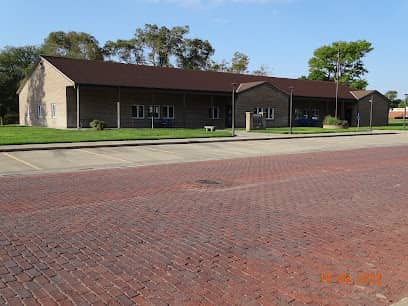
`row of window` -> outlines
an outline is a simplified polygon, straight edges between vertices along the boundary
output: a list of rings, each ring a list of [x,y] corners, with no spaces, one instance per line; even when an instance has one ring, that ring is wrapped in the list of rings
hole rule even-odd
[[[44,117],[44,109],[42,104],[37,104],[36,109],[36,115],[37,119],[40,119]],[[51,103],[51,118],[54,119],[56,118],[56,105],[55,103]],[[30,117],[30,106],[28,105],[26,105],[25,114],[26,117]]]
[[[253,112],[253,113],[258,115],[262,114],[266,119],[270,120],[274,120],[275,118],[275,108],[271,107],[256,107]]]
[[[295,109],[295,119],[297,120],[302,119],[306,119],[319,120],[320,116],[320,110],[318,109]]]
[[[153,118],[157,119],[161,118],[166,119],[175,119],[175,110],[174,105],[151,105],[147,107],[147,118]],[[145,105],[132,105],[131,110],[132,118],[139,119],[145,119]],[[213,105],[209,107],[209,119],[220,119],[220,111],[219,106]]]

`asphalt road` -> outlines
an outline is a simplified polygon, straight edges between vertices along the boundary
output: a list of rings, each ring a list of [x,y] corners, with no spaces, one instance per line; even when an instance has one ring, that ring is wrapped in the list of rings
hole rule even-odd
[[[152,156],[163,155],[168,163],[151,166],[118,168],[61,173],[42,173],[39,169],[35,175],[0,176],[0,304],[53,305],[117,304],[132,305],[388,305],[408,296],[408,225],[407,221],[408,159],[408,145],[378,148],[385,139],[366,138],[366,144],[373,141],[370,148],[346,150],[346,146],[361,145],[353,139],[338,142],[311,140],[282,145],[276,142],[268,142],[207,146],[202,151],[195,148],[191,154],[197,158],[214,158],[213,154],[224,159],[178,164],[189,156],[193,146],[164,148],[170,152],[156,152],[147,148],[105,149],[94,152],[114,158],[130,160],[143,151],[146,160],[153,161]],[[66,161],[66,167],[72,166],[80,153],[98,166],[99,157],[91,153],[70,151],[66,152],[46,152]],[[343,151],[317,152],[238,158],[242,154],[264,155],[268,147],[271,152],[289,152],[343,149]],[[42,159],[36,154],[29,162],[42,169],[56,162],[52,158]],[[387,144],[392,138],[397,145],[404,139],[387,137]],[[62,169],[55,165],[46,169]],[[18,159],[27,156],[15,154]],[[122,164],[119,160],[111,165]]]
[[[0,153],[0,175],[8,175],[70,171],[74,171],[118,167],[133,167],[150,165],[224,159],[297,153],[323,151],[345,150],[369,147],[388,146],[408,144],[408,133],[390,135],[379,135],[336,137],[332,138],[284,139],[215,143],[203,143],[168,145],[154,145],[135,147],[98,148],[76,149],[65,149],[41,151],[35,151]]]

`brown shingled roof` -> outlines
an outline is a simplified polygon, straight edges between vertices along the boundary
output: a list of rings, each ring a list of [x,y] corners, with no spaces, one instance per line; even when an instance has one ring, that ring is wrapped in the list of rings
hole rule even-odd
[[[218,92],[230,92],[232,83],[268,82],[285,92],[288,92],[291,85],[295,87],[294,93],[296,96],[311,97],[335,98],[335,83],[329,82],[261,76],[208,71],[186,70],[174,68],[167,68],[148,66],[99,61],[94,61],[48,56],[42,56],[48,61],[73,81],[79,84],[116,86],[146,88],[199,91]],[[356,100],[350,93],[351,89],[343,85],[339,85],[339,98]]]
[[[354,97],[359,100],[375,92],[375,90],[356,90],[351,92]]]

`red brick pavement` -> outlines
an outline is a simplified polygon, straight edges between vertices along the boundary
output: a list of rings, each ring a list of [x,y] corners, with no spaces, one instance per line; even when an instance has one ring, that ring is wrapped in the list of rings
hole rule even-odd
[[[408,147],[366,149],[340,152],[328,152],[130,168],[71,173],[0,178],[0,303],[35,305],[137,304],[144,305],[386,305],[408,295]],[[380,284],[356,284],[360,273],[376,273],[382,277]],[[339,284],[336,275],[350,273],[351,284]],[[333,274],[332,283],[322,284],[321,273]],[[200,184],[197,180],[214,180],[220,184]]]

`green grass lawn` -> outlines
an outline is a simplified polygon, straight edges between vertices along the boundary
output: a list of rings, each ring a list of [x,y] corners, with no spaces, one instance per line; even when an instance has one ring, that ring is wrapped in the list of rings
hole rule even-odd
[[[49,128],[35,127],[9,126],[0,126],[0,145],[23,144],[55,143],[68,142],[100,141],[121,140],[144,140],[196,138],[207,137],[224,137],[232,135],[226,130],[220,130],[213,132],[207,132],[203,129],[164,128],[157,128],[153,129],[147,128],[134,128],[112,129],[106,129],[102,131],[97,131],[92,129],[72,130],[62,130]]]
[[[358,128],[353,128],[355,127],[344,129],[326,129],[318,127],[294,127],[292,132],[294,133],[292,134],[305,134],[326,133],[331,133],[352,132],[365,132],[369,131],[369,128],[364,127]],[[283,128],[268,128],[264,130],[254,130],[250,132],[259,133],[266,133],[285,134],[289,134],[289,130],[288,126]]]
[[[362,127],[358,128],[356,127],[352,127],[345,129],[326,129],[319,127],[293,127],[293,134],[303,134],[326,133],[331,133],[354,132],[366,132],[370,130],[369,127]],[[403,120],[390,120],[390,121],[388,126],[374,126],[372,130],[403,130]],[[283,128],[268,128],[264,130],[256,130],[250,131],[256,133],[267,133],[284,134],[288,134],[288,126]],[[408,119],[407,121],[407,131],[408,129]]]

